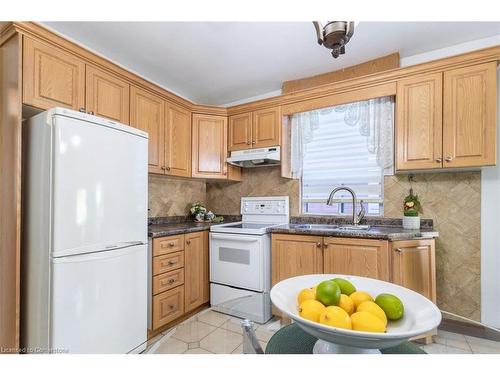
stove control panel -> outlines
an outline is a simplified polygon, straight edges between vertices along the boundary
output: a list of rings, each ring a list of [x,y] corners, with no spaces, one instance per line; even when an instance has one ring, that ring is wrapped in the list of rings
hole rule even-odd
[[[261,215],[263,216],[284,215],[288,216],[289,210],[289,197],[244,197],[241,201],[241,215]]]

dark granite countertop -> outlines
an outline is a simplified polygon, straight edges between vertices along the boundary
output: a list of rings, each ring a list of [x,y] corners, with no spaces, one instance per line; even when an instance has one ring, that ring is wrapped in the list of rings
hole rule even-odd
[[[210,226],[220,224],[218,223],[202,223],[194,222],[191,218],[182,216],[171,216],[173,217],[153,218],[149,218],[148,235],[150,237],[160,237],[208,230]],[[228,215],[224,217],[224,223],[238,221],[242,218],[237,215]]]
[[[398,240],[404,240],[424,238],[433,238],[438,237],[438,233],[431,228],[422,228],[419,230],[408,230],[398,226],[372,226],[367,230],[361,230],[341,229],[335,228],[329,229],[323,228],[319,228],[302,223],[291,223],[270,228],[270,233],[296,234],[338,237],[364,238],[369,239],[380,239],[393,241]]]

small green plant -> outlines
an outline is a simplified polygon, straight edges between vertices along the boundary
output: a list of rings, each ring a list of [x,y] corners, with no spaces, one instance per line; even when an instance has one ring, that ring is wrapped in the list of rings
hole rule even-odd
[[[404,212],[404,216],[416,217],[417,216],[422,212],[422,207],[420,203],[418,195],[417,195],[413,193],[413,189],[411,188],[409,192],[409,195],[404,198],[404,204],[403,208]]]
[[[207,211],[204,204],[200,202],[194,202],[189,210],[190,213],[191,211],[191,215],[195,216],[202,213],[204,216]]]

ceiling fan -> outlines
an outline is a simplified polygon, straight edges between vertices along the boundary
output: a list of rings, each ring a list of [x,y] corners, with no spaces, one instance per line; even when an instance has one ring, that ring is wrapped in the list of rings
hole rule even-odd
[[[331,54],[334,58],[338,58],[340,54],[345,54],[345,45],[348,43],[354,32],[355,22],[349,21],[326,21],[324,26],[318,21],[313,21],[316,31],[318,44],[323,45],[327,48],[332,50]]]

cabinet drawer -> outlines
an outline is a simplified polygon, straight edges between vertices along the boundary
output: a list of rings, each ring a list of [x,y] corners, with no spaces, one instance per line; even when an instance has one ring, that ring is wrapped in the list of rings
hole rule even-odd
[[[178,287],[164,292],[153,297],[153,329],[156,329],[178,318],[184,314],[184,289],[183,285]]]
[[[153,295],[155,295],[179,286],[184,284],[184,269],[180,269],[159,275],[153,277]]]
[[[153,275],[158,275],[170,271],[184,267],[184,251],[178,252],[153,258]]]
[[[167,254],[184,250],[184,235],[177,235],[173,236],[156,238],[153,239],[153,256],[157,256]]]

